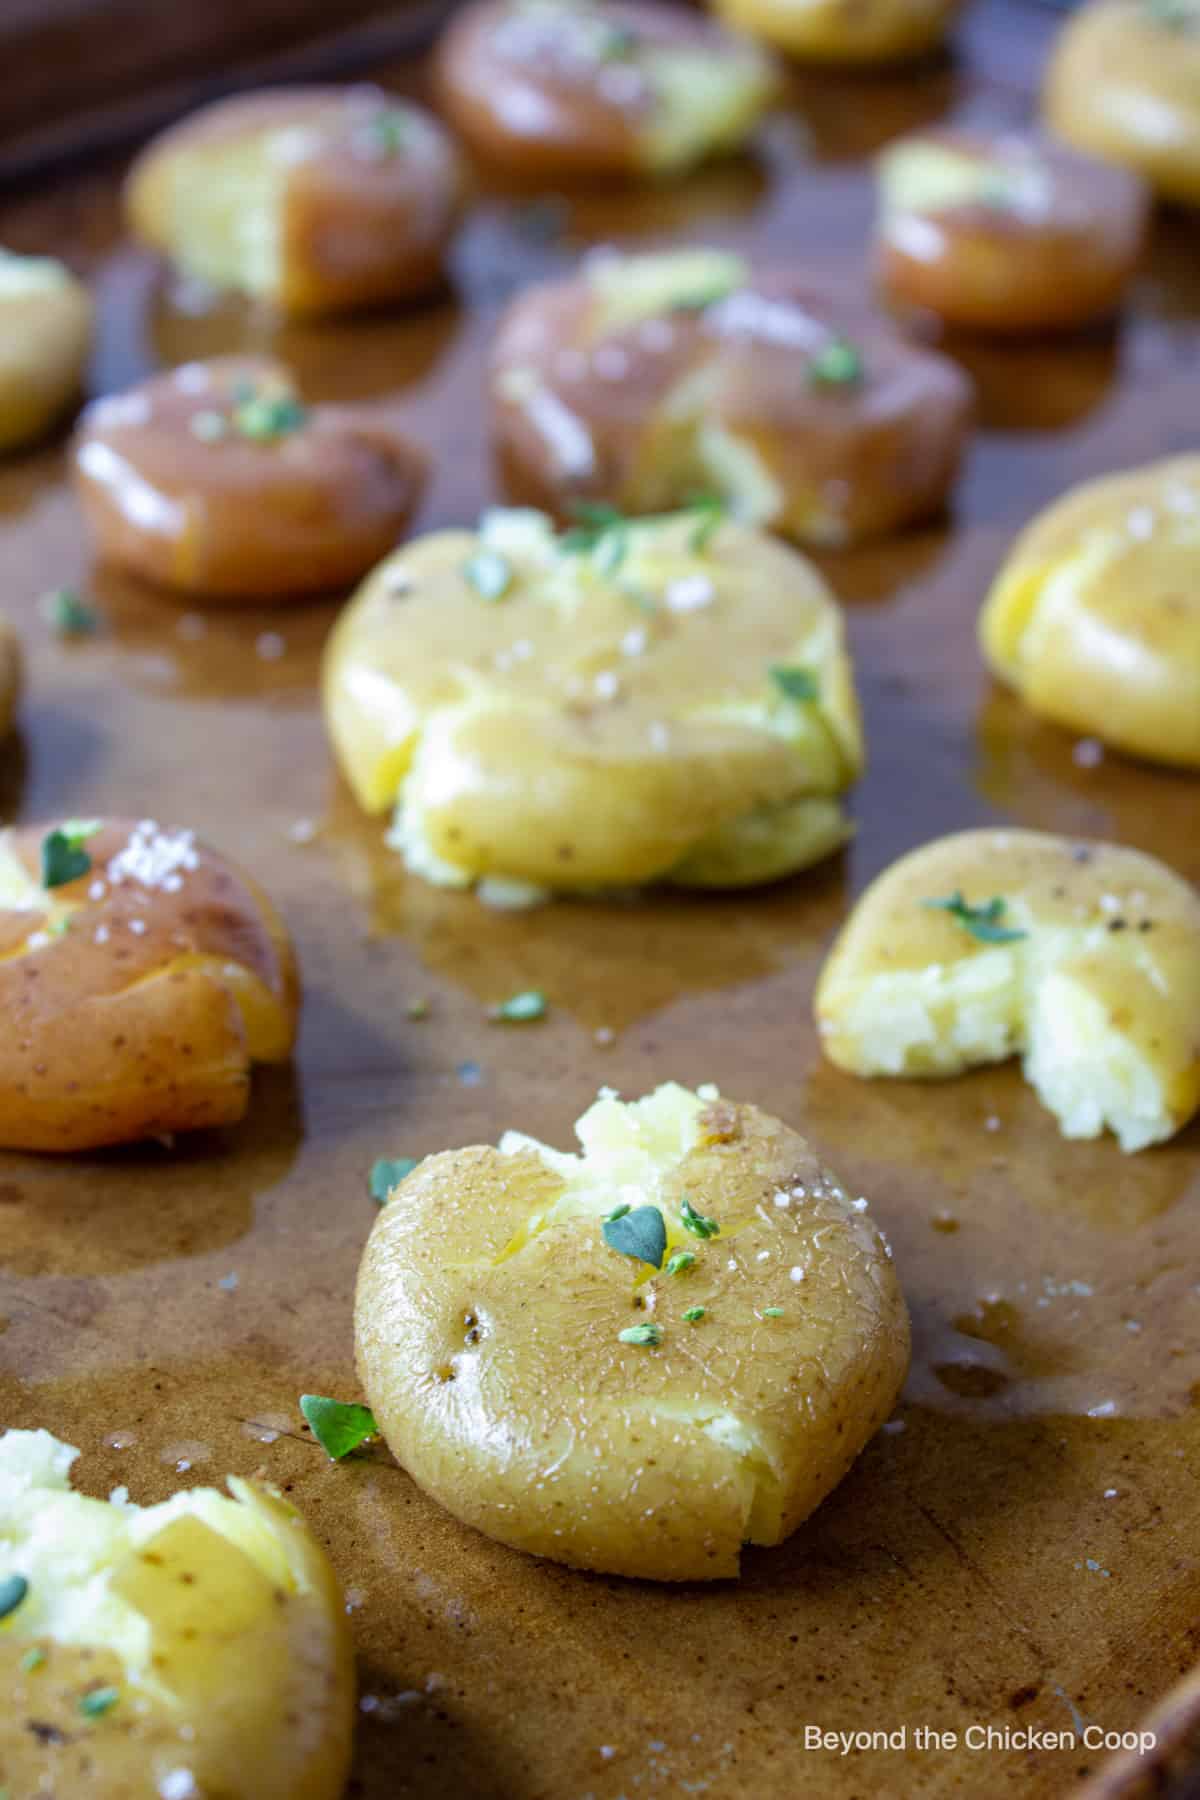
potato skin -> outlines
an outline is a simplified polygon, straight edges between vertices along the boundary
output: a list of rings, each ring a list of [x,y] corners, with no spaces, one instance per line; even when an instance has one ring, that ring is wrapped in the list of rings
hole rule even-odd
[[[1149,194],[1137,176],[1033,135],[946,129],[918,133],[891,146],[879,160],[881,209],[875,256],[876,279],[890,301],[931,312],[953,327],[1004,335],[1073,328],[1113,311],[1119,303],[1143,248],[1149,216]],[[960,192],[923,205],[919,192],[906,193],[908,171],[939,157],[967,176]],[[969,191],[972,175],[978,182],[978,192]]]
[[[116,1591],[141,1606],[150,1622],[156,1675],[170,1692],[169,1699],[123,1685],[126,1672],[120,1656],[99,1646],[95,1650],[35,1640],[45,1659],[32,1671],[22,1667],[31,1640],[0,1633],[0,1779],[14,1796],[52,1791],[61,1800],[160,1800],[168,1774],[190,1771],[196,1800],[340,1800],[349,1769],[355,1690],[353,1655],[340,1588],[327,1558],[300,1516],[273,1488],[233,1479],[234,1493],[276,1538],[295,1581],[294,1591],[278,1590],[241,1550],[192,1517],[183,1517],[149,1540],[146,1554],[133,1553],[114,1576]],[[79,1703],[84,1694],[110,1684],[122,1688],[117,1705],[97,1718],[82,1718]]]
[[[844,0],[715,0],[715,9],[731,26],[768,42],[795,59],[820,64],[870,65],[912,59],[939,48],[961,7],[961,0],[868,0],[867,4],[848,6]]]
[[[458,1518],[513,1547],[582,1568],[665,1581],[736,1576],[742,1542],[777,1544],[800,1524],[832,1489],[891,1410],[907,1369],[910,1329],[898,1282],[877,1232],[797,1134],[753,1107],[720,1101],[702,1113],[700,1142],[663,1173],[659,1204],[674,1219],[685,1195],[727,1233],[705,1244],[677,1235],[698,1254],[685,1275],[653,1277],[635,1292],[638,1265],[606,1248],[597,1215],[563,1219],[521,1242],[530,1214],[550,1204],[562,1185],[533,1151],[508,1155],[480,1146],[430,1157],[397,1189],[375,1223],[361,1266],[356,1297],[356,1339],[362,1385],[388,1443],[411,1476]],[[701,1427],[715,1415],[734,1415],[756,1439],[750,1465]],[[645,1320],[661,1321],[666,1336],[658,1349],[622,1344],[617,1332]],[[780,1206],[773,1197],[800,1184],[807,1196]],[[707,1309],[697,1324],[682,1321],[685,1307]],[[781,1305],[783,1318],[763,1317],[765,1305]]]
[[[1158,1085],[1163,1119],[1154,1142],[1182,1128],[1200,1107],[1200,898],[1188,883],[1156,859],[1123,846],[1068,839],[1029,830],[972,830],[932,841],[894,863],[865,891],[833,945],[818,981],[814,1005],[823,1048],[830,1061],[855,1074],[903,1073],[906,1078],[947,1076],[1027,1049],[1027,1030],[1038,987],[1050,974],[1062,974],[1095,1006],[1111,1031],[1140,1058]],[[1026,934],[1016,954],[1038,958],[1040,943],[1052,945],[1051,958],[1011,992],[1009,1039],[991,1054],[969,1055],[932,1043],[902,1070],[884,1069],[863,1037],[855,1008],[874,980],[905,974],[955,973],[994,951],[942,909],[926,904],[958,892],[976,907],[998,896],[1006,901],[1001,923]]]
[[[367,406],[314,406],[290,434],[265,442],[248,437],[228,423],[240,392],[295,398],[287,371],[267,358],[229,357],[194,364],[152,378],[120,396],[95,402],[84,412],[73,448],[72,471],[82,510],[101,557],[160,587],[221,601],[278,602],[347,585],[396,543],[425,479],[423,457],[381,413]],[[214,439],[197,435],[197,419],[225,418],[225,431]]]
[[[85,1150],[166,1133],[235,1123],[248,1109],[252,1061],[286,1061],[294,1042],[299,1002],[298,978],[290,940],[272,905],[250,880],[209,849],[197,845],[198,867],[183,874],[178,891],[108,879],[107,866],[130,841],[134,822],[110,819],[87,843],[92,871],[39,896],[41,844],[53,822],[0,835],[0,856],[22,866],[34,889],[26,908],[0,907],[0,1006],[11,1027],[0,1040],[0,1147],[55,1152]]]
[[[60,264],[47,264],[41,259],[12,257],[0,250],[0,454],[42,438],[79,395],[92,334],[93,306],[89,291]],[[41,269],[46,278],[26,287],[26,282]]]
[[[494,533],[443,532],[415,541],[380,566],[338,620],[327,646],[323,676],[324,709],[335,750],[361,804],[375,812],[401,801],[400,821],[420,821],[423,853],[399,841],[415,871],[454,886],[503,876],[554,892],[626,887],[666,878],[714,833],[748,816],[841,794],[862,767],[861,729],[840,611],[816,570],[792,551],[741,527],[722,525],[700,551],[692,548],[698,521],[688,514],[629,528],[630,549],[612,581],[583,556],[561,550],[546,521],[537,516],[531,548],[509,547],[512,589],[494,604],[482,599],[464,572]],[[812,704],[788,705],[769,674],[775,664],[809,666],[818,688]],[[711,589],[710,602],[687,613],[674,613],[663,597],[683,582]],[[811,860],[833,848],[824,820]],[[499,514],[517,526],[530,515]]]
[[[237,95],[206,106],[156,137],[136,159],[125,184],[125,207],[133,232],[195,278],[247,289],[291,317],[319,317],[418,297],[438,287],[461,201],[462,173],[454,147],[439,122],[424,110],[367,85],[281,88]],[[253,204],[254,185],[280,159],[286,169],[272,204],[273,231],[279,242],[279,268],[264,290],[244,280],[219,279],[197,236],[207,223],[188,208],[235,170],[243,183],[242,209]],[[384,137],[389,119],[397,123],[394,143]]]
[[[740,147],[775,94],[779,77],[772,61],[760,48],[683,8],[623,0],[538,11],[503,0],[477,0],[458,9],[439,42],[433,72],[441,108],[481,162],[523,180],[585,181],[680,171],[712,153]],[[699,91],[685,79],[664,85],[656,64],[679,55],[707,63],[705,86]],[[664,145],[656,128],[662,115],[688,103],[689,85],[700,114],[677,141]],[[630,49],[611,57],[589,47],[592,34],[627,39]]]
[[[730,480],[702,446],[715,430],[756,459],[767,493],[733,496],[740,517],[808,544],[832,548],[901,529],[938,512],[956,476],[974,409],[970,381],[949,358],[909,345],[876,314],[787,270],[747,269],[744,280],[708,305],[680,303],[624,323],[609,323],[603,296],[587,273],[530,288],[513,303],[498,329],[488,374],[493,440],[508,493],[562,515],[578,500],[606,499],[635,514],[678,505],[697,491],[727,492]],[[843,386],[822,383],[811,374],[815,357],[844,333],[862,357],[863,379]],[[649,259],[630,258],[608,278],[615,289],[626,271],[633,281]]]
[[[1200,530],[1200,456],[1185,456],[1085,484],[1057,500],[1021,534],[992,586],[979,622],[983,655],[996,676],[1016,688],[1032,710],[1066,727],[1093,735],[1128,753],[1181,767],[1200,768],[1200,599],[1194,578]]]
[[[1063,26],[1050,61],[1043,91],[1043,111],[1047,124],[1060,137],[1084,151],[1137,171],[1164,199],[1200,207],[1200,7],[1174,26],[1142,0],[1088,0]]]

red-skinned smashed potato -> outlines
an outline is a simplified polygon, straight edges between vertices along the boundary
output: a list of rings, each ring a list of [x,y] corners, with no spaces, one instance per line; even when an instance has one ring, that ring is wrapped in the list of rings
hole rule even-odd
[[[778,77],[772,59],[758,47],[688,9],[639,0],[480,0],[460,10],[439,45],[435,72],[440,101],[451,122],[484,163],[536,181],[620,178],[680,172],[715,153],[740,147],[775,94]]]
[[[11,830],[0,835],[0,1006],[7,1025],[0,1044],[0,1147],[40,1151],[78,1151],[173,1132],[231,1124],[243,1117],[249,1101],[252,1063],[285,1061],[293,1048],[299,1003],[298,977],[288,935],[269,901],[248,878],[186,831],[162,831],[152,822],[73,820]]]
[[[216,600],[278,601],[348,585],[394,546],[419,495],[425,471],[422,456],[382,413],[367,406],[302,405],[283,367],[265,358],[229,357],[185,365],[86,409],[74,448],[74,479],[99,556],[157,585]]]
[[[886,321],[839,295],[817,290],[796,272],[756,270],[731,251],[696,249],[633,257],[607,255],[590,259],[581,274],[531,288],[513,304],[496,335],[490,381],[495,448],[510,493],[562,515],[580,500],[609,501],[631,513],[671,510],[701,492],[720,496],[737,519],[816,545],[838,546],[892,531],[938,511],[954,481],[973,409],[970,382],[948,358],[908,345]]]
[[[1148,221],[1149,193],[1136,175],[1031,134],[931,129],[892,145],[879,160],[880,210],[875,266],[882,291],[895,303],[932,312],[951,326],[1004,334],[1071,328],[1112,311],[1119,303],[1141,253]]]
[[[443,280],[445,253],[456,219],[462,182],[458,158],[446,132],[432,115],[373,86],[288,88],[238,95],[205,107],[154,139],[133,165],[124,193],[134,233],[168,257],[185,275],[220,289],[239,290],[293,317],[323,315],[420,296]]]

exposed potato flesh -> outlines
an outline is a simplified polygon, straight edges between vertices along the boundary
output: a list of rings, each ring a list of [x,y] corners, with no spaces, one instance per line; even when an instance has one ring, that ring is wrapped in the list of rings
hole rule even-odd
[[[961,0],[868,0],[867,4],[848,5],[845,0],[715,0],[717,12],[732,26],[760,38],[799,60],[823,64],[874,64],[918,57],[938,48],[960,8]]]
[[[899,860],[867,890],[838,938],[822,971],[816,994],[817,1020],[826,1054],[839,1066],[861,1076],[943,1077],[1020,1055],[1026,1077],[1069,1138],[1095,1138],[1108,1128],[1128,1152],[1165,1140],[1184,1127],[1200,1105],[1200,900],[1191,886],[1155,859],[1127,848],[1016,830],[983,830],[941,838]],[[958,897],[979,923],[942,904]]]
[[[93,308],[88,290],[58,261],[48,258],[18,256],[0,249],[0,453],[40,438],[70,405],[80,391],[91,339]]]
[[[423,109],[365,85],[286,88],[233,96],[201,109],[153,140],[133,165],[124,194],[134,232],[171,259],[185,275],[219,289],[235,289],[292,315],[321,315],[411,297],[437,286],[459,203],[460,173],[452,143],[436,120]]]
[[[777,71],[765,52],[689,11],[636,0],[483,0],[460,9],[441,40],[435,72],[443,108],[466,141],[486,163],[539,179],[677,174],[713,155],[739,148],[749,137],[777,89]]]
[[[1162,196],[1186,205],[1200,205],[1200,0],[1175,0],[1160,6],[1149,0],[1089,0],[1065,22],[1050,61],[1043,94],[1044,116],[1059,137],[1090,153],[1139,172]]]
[[[997,675],[1016,688],[1034,711],[1141,757],[1194,768],[1200,765],[1200,458],[1188,455],[1089,483],[1065,495],[1031,524],[1019,538],[994,583],[979,622],[983,654]]]
[[[10,1026],[0,1043],[0,1146],[17,1149],[71,1151],[130,1141],[146,1136],[233,1123],[247,1111],[252,1063],[287,1060],[295,1038],[299,987],[289,938],[270,901],[246,877],[187,832],[161,831],[152,821],[79,821],[89,828],[81,842],[90,866],[74,879],[43,887],[43,843],[59,821],[0,833],[0,1007]]]
[[[1026,333],[1077,326],[1114,310],[1131,278],[1145,239],[1149,208],[1148,190],[1135,175],[1030,133],[935,128],[891,144],[878,161],[880,212],[875,258],[877,277],[886,296],[902,305],[931,312],[953,326],[1001,334]]]
[[[12,1796],[52,1793],[64,1800],[103,1795],[129,1800],[221,1796],[221,1800],[339,1800],[348,1769],[354,1702],[353,1662],[342,1599],[331,1566],[299,1514],[272,1488],[230,1476],[231,1498],[213,1489],[186,1490],[151,1508],[89,1498],[71,1489],[70,1468],[79,1453],[44,1431],[10,1431],[0,1437],[0,1572],[28,1582],[26,1596],[0,1625],[0,1782]]]
[[[323,701],[334,747],[358,799],[371,812],[397,806],[392,840],[415,872],[446,886],[500,879],[543,891],[584,891],[670,880],[728,885],[775,877],[829,853],[849,832],[838,798],[862,767],[862,738],[840,611],[815,569],[796,554],[752,532],[691,513],[622,524],[588,549],[572,548],[540,513],[503,510],[485,515],[479,533],[445,532],[408,544],[377,569],[337,623],[326,654]],[[772,670],[806,670],[807,697],[789,696]],[[472,582],[478,568],[502,578],[504,590],[490,601]]]
[[[497,1149],[479,1146],[427,1158],[393,1193],[371,1233],[359,1275],[355,1333],[364,1391],[390,1447],[414,1479],[458,1517],[511,1546],[581,1567],[669,1581],[734,1576],[743,1542],[775,1545],[795,1529],[841,1478],[893,1405],[908,1366],[908,1314],[885,1246],[861,1202],[853,1203],[799,1135],[754,1108],[668,1084],[629,1106],[604,1093],[576,1125],[583,1154],[564,1154],[510,1131]],[[660,1209],[671,1254],[691,1252],[691,1265],[669,1275],[608,1247],[602,1220],[620,1205]],[[680,1223],[685,1198],[720,1234],[698,1239]],[[661,1343],[622,1342],[621,1330],[657,1325]]]
[[[756,269],[733,251],[694,248],[635,256],[597,255],[575,276],[531,287],[510,306],[493,345],[490,380],[493,434],[502,474],[512,494],[564,514],[579,500],[605,500],[636,514],[669,508],[702,491],[722,496],[737,518],[816,545],[838,546],[902,528],[939,510],[953,484],[973,407],[970,383],[949,359],[909,344],[855,296],[816,289],[798,273]]]

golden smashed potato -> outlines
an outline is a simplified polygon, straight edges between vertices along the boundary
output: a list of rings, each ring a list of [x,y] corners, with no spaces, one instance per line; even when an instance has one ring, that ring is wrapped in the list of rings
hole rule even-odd
[[[934,841],[898,861],[865,892],[833,947],[817,986],[816,1013],[825,1053],[839,1066],[861,1076],[944,1077],[1020,1055],[1026,1077],[1068,1138],[1092,1138],[1109,1129],[1127,1152],[1142,1149],[1178,1133],[1200,1106],[1200,899],[1190,885],[1155,859],[1131,849],[1024,830],[972,830]]]
[[[869,65],[916,58],[939,48],[962,5],[962,0],[715,0],[716,11],[732,26],[764,40],[799,60],[822,64]]]
[[[889,300],[934,313],[951,326],[1003,335],[1079,326],[1116,309],[1131,278],[1144,243],[1149,211],[1149,193],[1138,176],[1030,133],[943,129],[917,133],[891,146],[879,159],[880,212],[875,259],[878,281]]]
[[[435,70],[440,102],[454,126],[483,162],[538,181],[682,172],[715,153],[737,149],[747,140],[777,90],[775,64],[761,49],[688,10],[647,0],[478,0],[459,10],[440,41]]]
[[[984,656],[996,674],[1018,690],[1034,712],[1133,754],[1170,764],[1200,769],[1200,456],[1188,455],[1086,484],[1057,501],[1022,533],[992,587],[979,624]]]
[[[216,600],[276,602],[344,586],[356,579],[395,544],[421,492],[425,466],[421,454],[381,411],[370,406],[303,405],[285,369],[267,358],[233,356],[188,364],[145,381],[122,395],[95,401],[84,413],[73,451],[73,474],[85,516],[100,556],[159,586]]]
[[[513,496],[561,512],[581,498],[611,501],[632,513],[668,508],[701,491],[721,495],[736,517],[815,545],[838,546],[901,528],[940,509],[954,480],[972,416],[970,381],[949,358],[906,344],[887,322],[788,273],[756,270],[735,252],[693,249],[630,257],[597,255],[575,276],[533,287],[516,300],[500,326],[492,355],[490,386],[494,440],[503,475]]]
[[[79,1453],[41,1429],[0,1435],[0,1647],[0,1788],[13,1799],[50,1794],[67,1800],[340,1800],[349,1765],[354,1708],[353,1662],[342,1597],[327,1558],[298,1513],[271,1487],[230,1476],[231,1499],[213,1489],[187,1490],[145,1510],[119,1497],[100,1502],[72,1490],[69,1471]]]
[[[825,857],[849,835],[839,797],[863,766],[859,718],[840,610],[817,571],[799,555],[706,509],[632,522],[604,511],[559,537],[545,515],[521,510],[485,513],[478,532],[447,531],[409,543],[379,567],[338,619],[325,654],[324,708],[335,751],[360,803],[371,812],[396,807],[391,840],[413,872],[443,886],[472,886],[498,904],[661,881],[700,886],[733,886],[775,879]]]
[[[859,1199],[853,1202],[799,1134],[755,1108],[669,1083],[628,1106],[606,1091],[576,1125],[582,1155],[561,1153],[522,1135],[429,1157],[393,1191],[366,1244],[356,1295],[356,1338],[361,1381],[383,1436],[412,1478],[457,1517],[511,1546],[578,1567],[667,1581],[736,1576],[742,1544],[777,1545],[835,1488],[895,1403],[909,1363],[909,1320],[887,1247]]]
[[[1200,205],[1200,0],[1088,0],[1063,26],[1050,63],[1042,100],[1047,123],[1061,138],[1103,159],[1126,166],[1143,176],[1163,197],[1188,205]]]
[[[325,315],[415,297],[439,286],[460,202],[461,172],[447,132],[427,111],[369,85],[280,88],[218,100],[155,138],[133,165],[124,190],[128,216],[135,234],[169,258],[184,275],[218,289],[234,289],[294,317]]]
[[[252,1063],[286,1061],[294,1045],[299,988],[290,941],[270,902],[248,878],[185,831],[162,831],[153,821],[67,820],[0,833],[0,1007],[8,1027],[0,1043],[0,1147],[41,1151],[74,1151],[239,1121],[248,1107]]]
[[[91,341],[93,309],[90,293],[57,259],[19,256],[0,250],[0,452],[20,447],[42,436],[70,406],[79,394]]]

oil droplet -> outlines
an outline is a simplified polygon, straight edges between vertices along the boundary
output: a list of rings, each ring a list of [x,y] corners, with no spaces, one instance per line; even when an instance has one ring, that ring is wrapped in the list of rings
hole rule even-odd
[[[138,1441],[137,1435],[130,1431],[120,1430],[111,1433],[103,1440],[106,1448],[119,1451],[134,1447]]]

